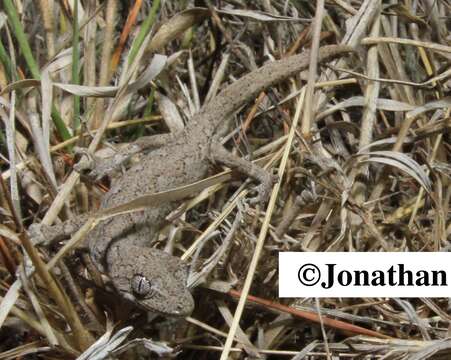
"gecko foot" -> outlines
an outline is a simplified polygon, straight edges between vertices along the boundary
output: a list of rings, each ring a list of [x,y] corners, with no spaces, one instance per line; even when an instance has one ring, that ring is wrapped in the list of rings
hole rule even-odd
[[[35,245],[45,244],[47,241],[42,229],[43,225],[35,223],[36,224],[31,224],[28,229],[28,235],[32,243]]]
[[[255,188],[256,196],[249,198],[248,202],[250,205],[254,205],[258,204],[262,206],[267,203],[269,199],[274,185],[278,180],[278,176],[272,174],[268,172],[266,176],[262,180],[260,184]]]

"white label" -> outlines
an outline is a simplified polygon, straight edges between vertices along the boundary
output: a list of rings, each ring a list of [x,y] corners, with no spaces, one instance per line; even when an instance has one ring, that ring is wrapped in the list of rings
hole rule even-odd
[[[279,297],[451,297],[451,253],[447,252],[279,252]]]

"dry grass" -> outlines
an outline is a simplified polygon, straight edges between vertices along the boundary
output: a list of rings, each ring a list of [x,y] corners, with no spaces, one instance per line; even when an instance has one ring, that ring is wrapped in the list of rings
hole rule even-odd
[[[317,359],[328,358],[403,359],[450,358],[451,351],[449,299],[397,299],[375,298],[290,300],[277,298],[277,251],[425,251],[449,251],[451,238],[450,209],[450,117],[451,4],[445,0],[380,4],[379,0],[314,2],[260,0],[245,7],[236,1],[207,2],[206,6],[185,11],[181,1],[49,1],[3,0],[0,10],[0,147],[1,154],[0,231],[0,359],[31,358],[63,358],[102,359],[112,352],[119,358],[150,358],[150,352],[165,355],[176,352],[180,358],[220,358]],[[233,181],[229,172],[165,194],[148,194],[120,208],[98,214],[67,242],[49,248],[34,246],[25,230],[33,223],[49,224],[96,209],[109,181],[90,184],[73,171],[75,144],[93,151],[129,142],[144,135],[176,131],[222,87],[266,61],[302,52],[304,48],[312,48],[311,70],[266,91],[236,115],[226,146],[243,156],[249,155],[279,175],[266,209],[242,205],[254,185],[248,181]],[[91,264],[85,252],[77,248],[91,227],[103,217],[141,208],[152,202],[181,198],[189,194],[185,205],[169,218],[171,225],[162,230],[157,247],[171,246],[177,256],[194,264],[189,282],[197,304],[192,316],[172,323],[163,318],[148,319],[143,312],[124,303]],[[356,48],[358,55],[344,57],[321,67],[313,60],[321,44],[345,43]]]

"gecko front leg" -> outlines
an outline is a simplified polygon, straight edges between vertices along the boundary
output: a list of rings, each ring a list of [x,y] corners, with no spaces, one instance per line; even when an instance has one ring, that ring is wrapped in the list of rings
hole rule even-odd
[[[130,160],[133,155],[149,150],[153,150],[161,147],[167,144],[173,138],[173,134],[162,134],[160,135],[144,136],[132,143],[127,145],[119,151],[111,156],[104,158],[99,157],[91,153],[87,150],[83,148],[77,148],[74,150],[78,153],[85,155],[78,163],[74,165],[74,169],[78,172],[88,176],[91,180],[96,181],[100,180],[103,176],[110,175],[116,171],[125,163]]]
[[[81,214],[65,221],[54,225],[34,224],[31,225],[28,230],[30,238],[35,245],[49,245],[55,242],[64,240],[71,236],[81,228],[85,223],[88,219],[90,214]]]
[[[242,173],[247,175],[253,179],[257,180],[260,184],[257,188],[257,195],[255,202],[263,203],[267,201],[270,195],[272,187],[277,179],[277,177],[252,162],[236,156],[231,153],[221,144],[217,141],[212,141],[210,144],[210,155],[212,162],[222,164],[232,169],[235,169]]]

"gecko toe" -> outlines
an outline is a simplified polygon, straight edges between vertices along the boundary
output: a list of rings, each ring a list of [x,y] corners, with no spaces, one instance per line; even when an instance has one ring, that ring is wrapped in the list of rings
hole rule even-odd
[[[270,197],[274,184],[278,181],[278,177],[279,176],[268,173],[264,180],[255,188],[256,196],[249,198],[249,203],[250,205],[254,205],[258,204],[261,206],[265,205],[268,201]]]

